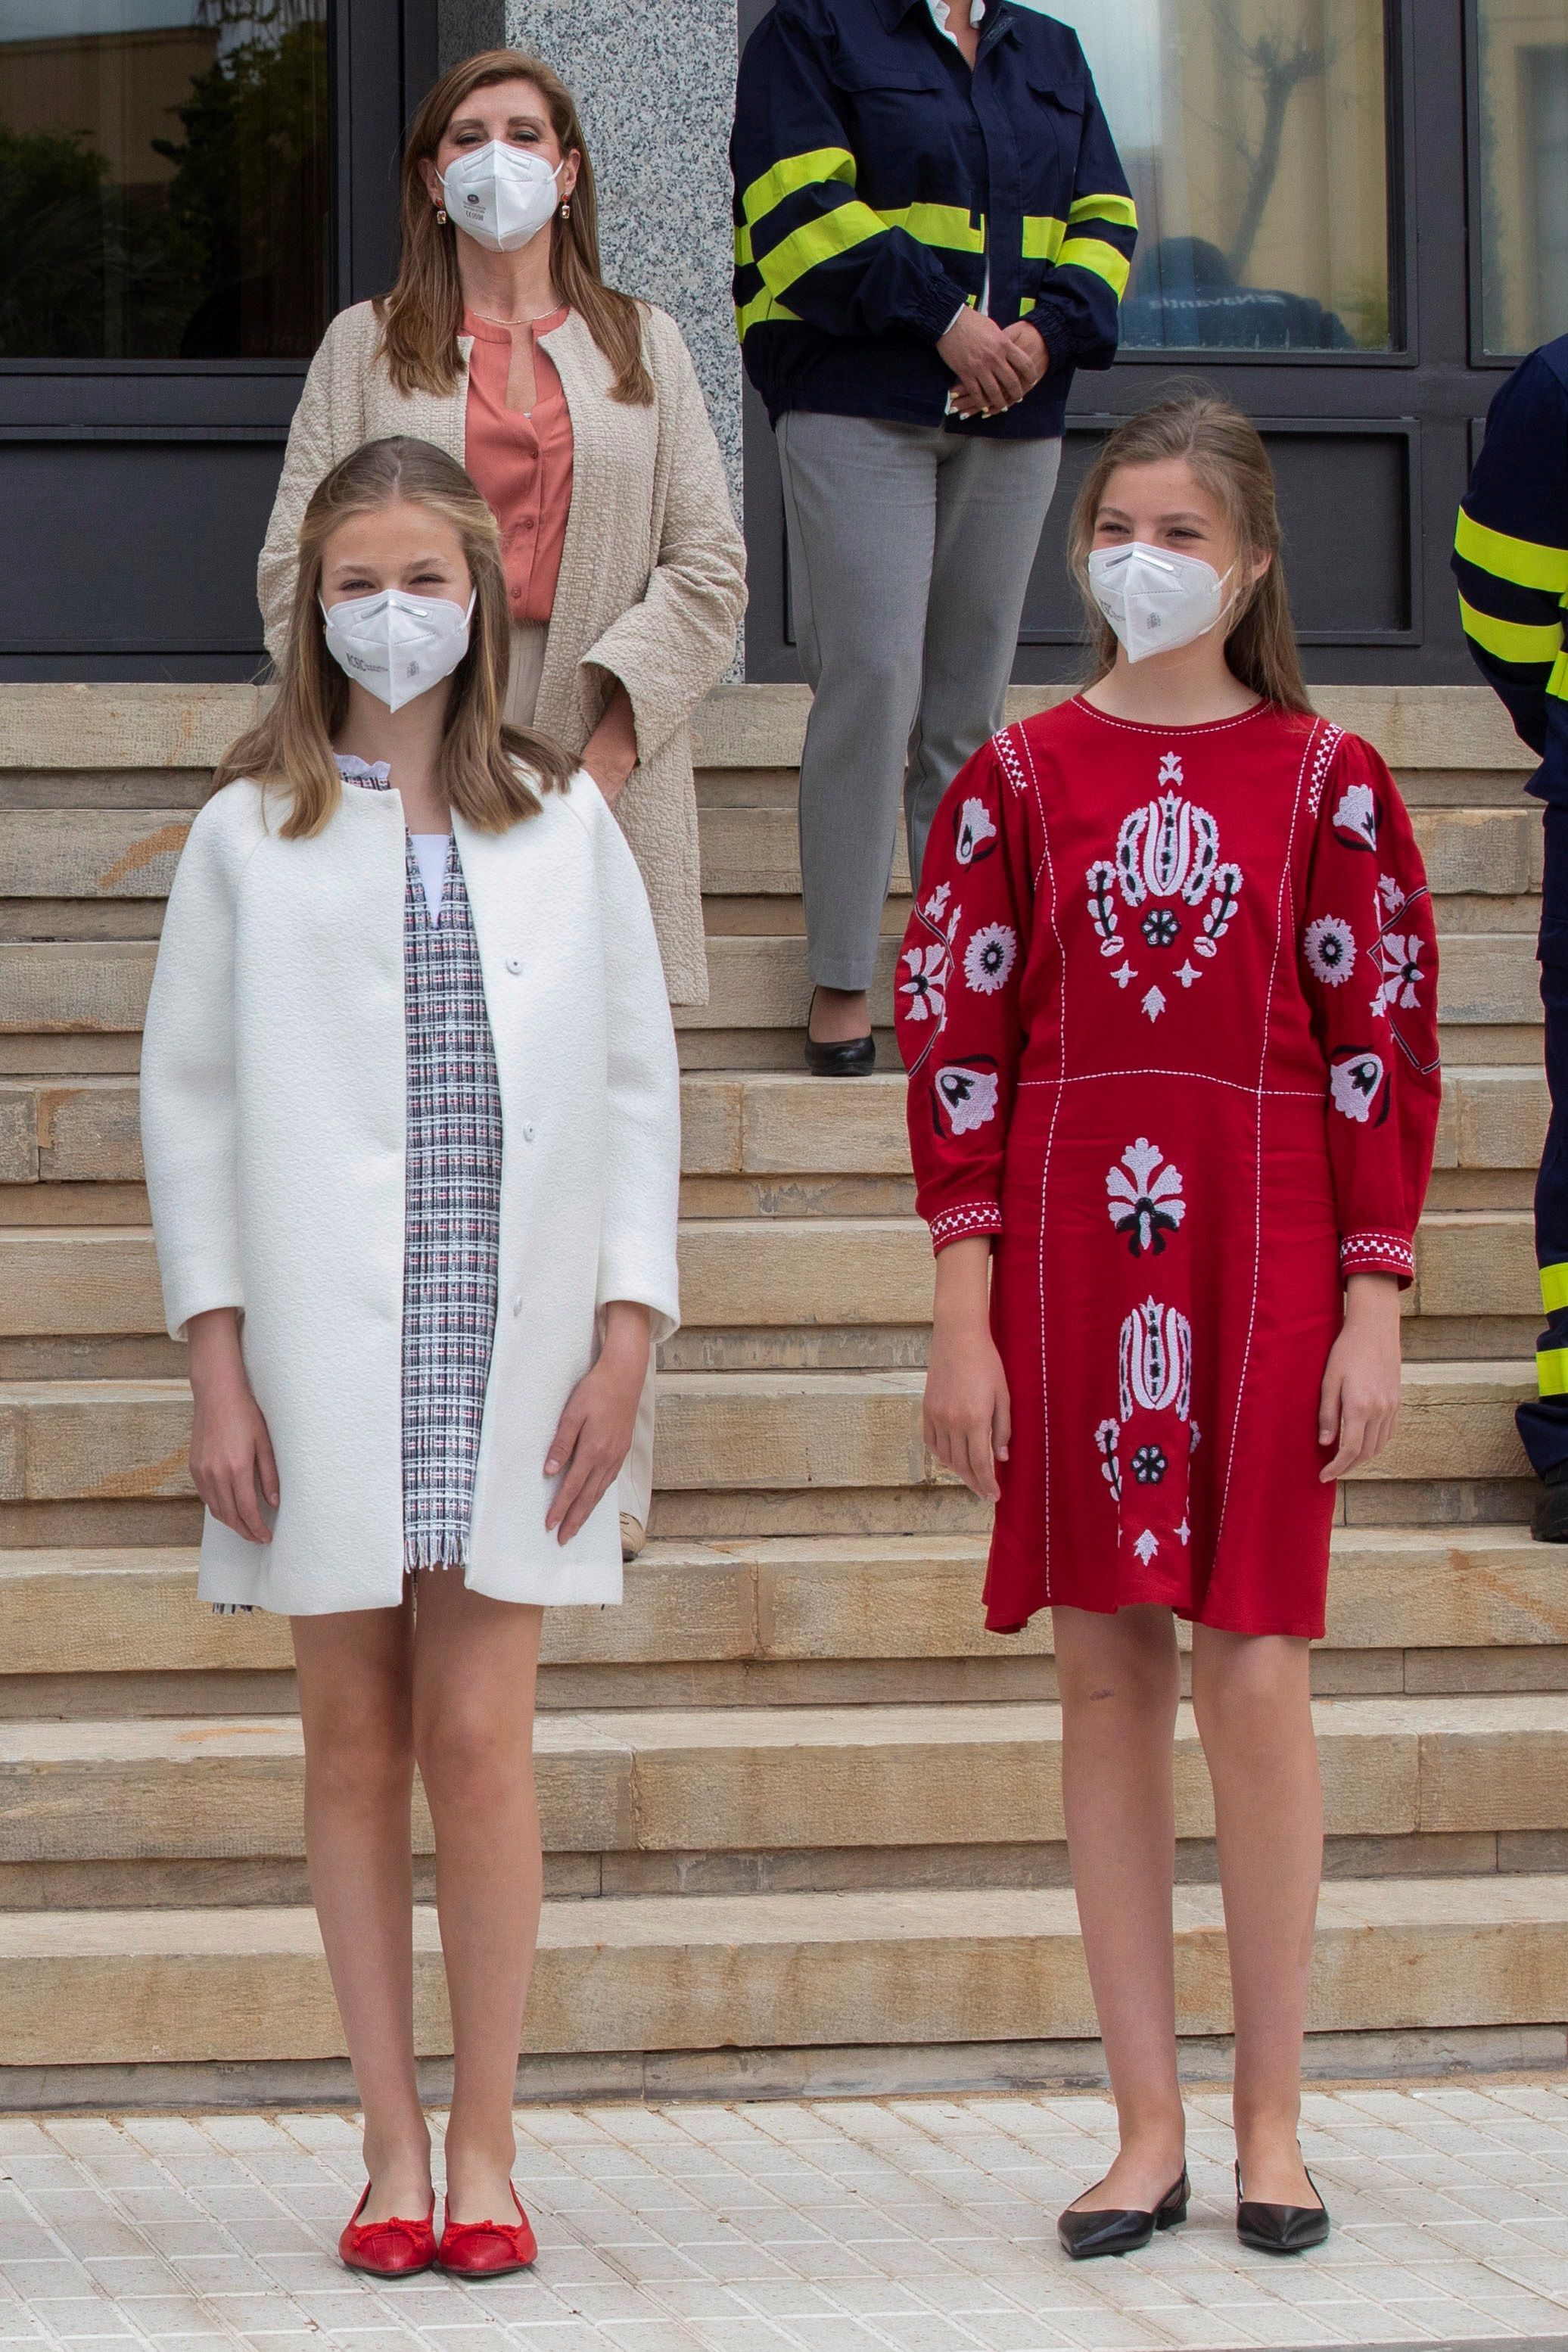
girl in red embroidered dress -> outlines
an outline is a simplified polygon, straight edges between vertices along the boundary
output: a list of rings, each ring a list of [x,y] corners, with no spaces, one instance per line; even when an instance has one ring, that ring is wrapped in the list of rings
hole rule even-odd
[[[1070,2252],[1122,2251],[1093,2240],[1141,2226],[1183,2172],[1171,1948],[1172,1738],[1179,1688],[1173,1614],[1194,1621],[1193,1698],[1213,1778],[1237,2018],[1236,2119],[1247,2197],[1312,2213],[1297,2237],[1327,2230],[1296,2148],[1300,2044],[1322,1835],[1306,1645],[1322,1632],[1335,1480],[1388,1442],[1399,1402],[1398,1307],[1431,1160],[1438,1103],[1434,929],[1423,868],[1396,787],[1376,751],[1310,711],[1285,603],[1271,478],[1260,438],[1240,413],[1210,398],[1171,401],[1117,429],[1088,479],[1073,524],[1074,567],[1086,583],[1091,556],[1141,548],[1144,598],[1130,588],[1101,631],[1102,676],[1083,695],[994,738],[956,778],[935,821],[896,982],[919,1203],[939,1257],[926,1435],[936,1455],[997,1507],[984,1594],[988,1626],[1008,1633],[1051,1606],[1063,1708],[1064,1807],[1086,1947],[1123,2136],[1117,2166],[1062,2223]],[[1180,628],[1182,590],[1209,605]]]

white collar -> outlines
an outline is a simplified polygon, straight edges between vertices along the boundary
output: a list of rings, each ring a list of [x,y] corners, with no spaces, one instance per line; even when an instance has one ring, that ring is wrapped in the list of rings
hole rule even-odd
[[[928,0],[928,5],[938,30],[943,37],[952,39],[956,38],[949,29],[951,14],[949,0]],[[969,21],[972,29],[978,29],[985,17],[987,0],[970,0]]]

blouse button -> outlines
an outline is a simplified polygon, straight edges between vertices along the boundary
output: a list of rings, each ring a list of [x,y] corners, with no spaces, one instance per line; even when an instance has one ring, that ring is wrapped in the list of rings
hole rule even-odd
[[[520,974],[523,967],[521,958],[515,956],[509,956],[505,961],[505,969],[510,974],[515,975]]]

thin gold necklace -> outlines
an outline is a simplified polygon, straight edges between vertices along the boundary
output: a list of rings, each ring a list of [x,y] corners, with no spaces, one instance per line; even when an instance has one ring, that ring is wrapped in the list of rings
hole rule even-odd
[[[506,319],[499,319],[487,314],[475,312],[471,313],[484,322],[506,326],[513,326],[523,323],[536,323],[539,319],[552,315],[548,312],[536,314],[526,314]],[[562,307],[557,303],[556,308]]]

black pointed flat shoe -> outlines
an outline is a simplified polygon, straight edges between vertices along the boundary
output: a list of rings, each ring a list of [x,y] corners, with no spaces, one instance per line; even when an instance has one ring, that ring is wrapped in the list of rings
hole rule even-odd
[[[1568,1465],[1548,1475],[1536,1499],[1531,1518],[1531,1535],[1535,1541],[1555,1544],[1568,1544]]]
[[[1317,2206],[1301,2207],[1244,2200],[1239,2162],[1236,2168],[1237,2200],[1237,2233],[1242,2244],[1272,2255],[1298,2255],[1323,2244],[1330,2235],[1331,2219],[1309,2170],[1307,2178],[1319,2200]]]
[[[807,1066],[814,1075],[834,1077],[854,1077],[873,1074],[876,1063],[876,1045],[873,1034],[847,1041],[826,1043],[815,1040],[807,1031],[805,1042],[805,1056]]]
[[[1186,2221],[1191,2188],[1186,2169],[1153,2210],[1117,2209],[1084,2211],[1069,2207],[1058,2217],[1058,2236],[1063,2251],[1075,2261],[1128,2254],[1148,2245],[1155,2233],[1179,2226]]]

